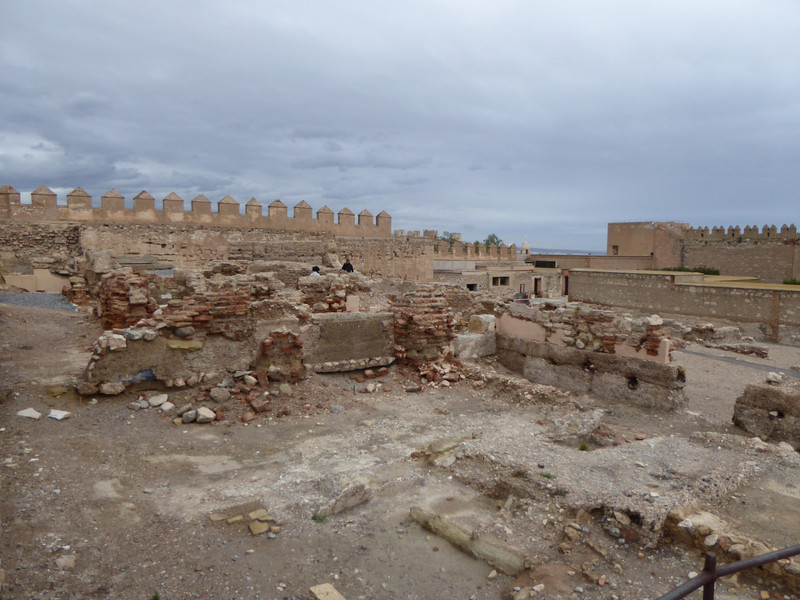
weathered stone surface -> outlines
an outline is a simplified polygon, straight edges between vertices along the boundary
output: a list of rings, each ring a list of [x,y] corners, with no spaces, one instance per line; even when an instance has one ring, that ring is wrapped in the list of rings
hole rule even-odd
[[[158,395],[151,396],[148,400],[149,405],[154,408],[162,406],[164,403],[168,401],[168,394],[156,394]]]
[[[493,315],[474,315],[469,319],[468,332],[474,334],[484,334],[488,332],[494,332],[496,328],[496,317]]]
[[[252,535],[259,535],[270,531],[270,524],[256,520],[249,522],[249,529]]]
[[[167,347],[172,350],[194,351],[198,351],[203,349],[203,342],[200,340],[167,340]]]
[[[493,355],[496,350],[496,335],[494,331],[483,333],[475,333],[457,334],[453,342],[454,356],[459,359],[469,359]]]
[[[733,422],[750,433],[770,442],[785,442],[800,451],[800,383],[792,381],[779,384],[764,383],[748,385],[742,395],[735,401]]]
[[[119,351],[123,350],[127,348],[127,340],[125,336],[118,334],[108,334],[106,337],[109,350],[114,351]]]
[[[174,332],[175,336],[181,339],[185,339],[189,338],[194,335],[196,331],[194,327],[190,326],[179,327],[175,328]]]
[[[119,381],[117,382],[105,382],[99,385],[98,390],[100,394],[107,395],[118,395],[125,391],[125,384]]]
[[[497,340],[497,355],[503,365],[536,383],[550,385],[577,393],[589,393],[613,402],[626,402],[634,405],[667,410],[675,410],[685,405],[686,399],[683,390],[685,378],[682,368],[623,356],[555,345],[544,341],[533,341],[498,333]]]
[[[27,408],[16,412],[17,416],[34,419],[39,419],[42,415],[40,412],[32,408]]]
[[[211,389],[209,393],[209,397],[215,402],[220,403],[226,402],[230,397],[230,392],[224,387],[219,387],[219,386]]]
[[[329,504],[317,511],[318,515],[327,516],[341,512],[349,508],[368,502],[372,497],[372,491],[362,482],[355,482],[347,487]]]
[[[194,409],[190,409],[183,412],[180,417],[182,423],[190,423],[196,421],[198,415],[198,411]]]
[[[213,411],[205,407],[200,407],[202,408],[197,409],[197,423],[203,424],[213,422],[216,418],[216,413]]]

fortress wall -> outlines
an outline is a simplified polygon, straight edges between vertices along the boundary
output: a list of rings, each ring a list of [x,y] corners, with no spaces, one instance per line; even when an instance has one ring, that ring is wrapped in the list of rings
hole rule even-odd
[[[419,282],[428,282],[433,280],[433,253],[431,241],[423,238],[396,238],[381,240],[375,239],[335,238],[340,258],[345,256],[349,258],[357,271],[369,278],[394,278]]]
[[[4,185],[0,190],[0,239],[2,247],[36,256],[49,255],[61,251],[77,257],[88,249],[108,249],[118,256],[151,256],[184,268],[197,268],[212,260],[270,260],[319,264],[326,253],[336,252],[340,258],[349,257],[357,270],[370,278],[387,277],[426,282],[433,278],[433,243],[436,232],[425,231],[425,235],[392,235],[390,215],[383,211],[375,217],[366,209],[357,215],[345,208],[336,215],[327,207],[321,208],[313,219],[312,209],[305,201],[296,204],[292,217],[287,206],[277,199],[265,209],[254,198],[249,201],[242,212],[240,205],[230,196],[221,199],[213,213],[211,201],[201,195],[191,200],[191,210],[184,210],[184,200],[173,192],[163,199],[161,208],[156,208],[156,200],[145,191],[133,198],[133,208],[125,208],[124,198],[113,189],[104,195],[100,207],[93,206],[91,197],[80,187],[67,195],[67,206],[58,205],[56,193],[43,186],[31,193],[31,204],[21,204],[19,191]],[[63,231],[71,232],[71,239],[64,238]],[[516,251],[513,246],[505,252]]]
[[[792,286],[760,287],[740,287],[675,282],[681,276],[629,272],[623,273],[580,270],[572,270],[569,283],[570,300],[601,304],[639,311],[683,315],[711,319],[722,319],[739,324],[749,333],[768,341],[800,346],[800,287],[794,290]]]
[[[768,283],[782,283],[785,279],[800,278],[800,245],[795,245],[794,240],[772,239],[768,241],[762,240],[758,244],[748,241],[739,242],[698,240],[692,239],[683,241],[683,266],[694,268],[703,266],[719,269],[722,274],[733,274],[757,277],[762,281]]]
[[[654,261],[653,268],[660,268],[680,266],[681,250],[680,241],[684,232],[689,229],[689,225],[685,223],[667,222],[630,222],[628,223],[609,223],[607,237],[607,255],[612,256],[652,256]]]
[[[250,228],[203,227],[184,224],[101,224],[41,223],[0,220],[0,246],[4,251],[5,272],[13,270],[13,263],[19,262],[39,266],[61,263],[69,257],[80,257],[87,250],[109,250],[116,256],[152,256],[180,268],[202,268],[211,260],[261,260],[321,264],[324,255],[335,250],[340,258],[349,257],[358,271],[368,277],[377,278],[388,277],[416,281],[430,281],[433,277],[432,247],[429,240],[418,238],[338,238],[327,232],[279,231]]]
[[[311,207],[303,201],[294,206],[293,216],[288,216],[289,208],[278,199],[265,208],[254,197],[243,207],[229,195],[216,202],[217,212],[212,211],[212,202],[202,194],[191,200],[191,208],[186,211],[184,200],[173,192],[160,202],[162,208],[157,208],[155,198],[144,191],[133,198],[133,208],[126,208],[124,197],[113,189],[102,196],[100,206],[94,206],[90,195],[80,187],[68,193],[66,205],[59,205],[57,195],[47,187],[41,186],[31,193],[31,204],[21,204],[19,192],[8,184],[0,187],[0,218],[16,221],[42,222],[49,221],[91,223],[170,224],[203,225],[213,227],[248,228],[299,231],[314,233],[330,233],[341,236],[386,238],[392,236],[391,216],[383,211],[375,217],[366,209],[357,215],[345,207],[336,215],[327,207],[322,207],[313,219]]]
[[[3,252],[9,252],[19,257],[31,257],[48,256],[59,252],[74,256],[80,253],[80,227],[73,224],[12,223],[4,220],[0,220],[0,247]]]
[[[556,268],[565,269],[584,268],[607,269],[643,270],[653,270],[653,256],[625,256],[603,255],[545,254],[536,253],[528,256],[524,262],[530,264],[555,262]]]
[[[434,260],[459,261],[516,261],[518,258],[517,248],[515,244],[508,246],[502,244],[499,246],[456,242],[452,244],[442,241],[431,240],[433,244]]]
[[[770,226],[765,225],[760,229],[756,226],[730,226],[726,227],[722,226],[688,228],[682,236],[686,239],[713,241],[724,241],[741,242],[747,240],[761,242],[766,242],[777,239],[797,239],[797,230],[794,224],[788,226],[784,224],[779,228],[774,225]]]

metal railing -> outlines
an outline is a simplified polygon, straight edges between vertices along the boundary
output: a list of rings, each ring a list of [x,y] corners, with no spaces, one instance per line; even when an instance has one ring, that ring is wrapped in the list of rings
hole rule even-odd
[[[705,562],[703,571],[693,578],[659,598],[658,600],[680,600],[699,588],[703,587],[703,600],[714,600],[716,580],[720,578],[763,565],[800,554],[800,544],[772,552],[725,565],[717,568],[716,563],[716,555],[710,552],[705,554]]]

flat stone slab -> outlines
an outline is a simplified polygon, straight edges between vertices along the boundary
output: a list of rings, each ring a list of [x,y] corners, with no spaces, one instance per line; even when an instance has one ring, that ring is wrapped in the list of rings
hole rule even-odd
[[[250,532],[254,535],[259,535],[270,531],[270,524],[266,523],[256,520],[249,522],[249,526]]]
[[[332,584],[324,583],[310,588],[311,593],[319,600],[346,600],[333,586]]]
[[[55,409],[51,409],[47,417],[57,420],[63,420],[69,418],[73,416],[71,412]]]
[[[38,419],[43,415],[36,410],[32,408],[27,408],[17,412],[17,416],[34,419]]]

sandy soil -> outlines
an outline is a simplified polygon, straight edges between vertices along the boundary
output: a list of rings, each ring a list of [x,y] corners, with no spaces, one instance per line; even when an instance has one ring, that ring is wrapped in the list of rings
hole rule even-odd
[[[800,364],[799,350],[772,346],[768,361],[692,347],[674,357],[686,366],[690,413],[660,414],[599,403],[590,398],[555,399],[546,395],[525,400],[494,363],[480,365],[486,376],[412,394],[404,389],[418,380],[398,367],[392,367],[376,393],[360,393],[364,386],[347,375],[314,375],[281,401],[290,414],[278,419],[279,406],[246,425],[232,418],[208,425],[176,425],[155,410],[133,411],[126,406],[137,394],[93,400],[59,392],[65,376],[79,374],[89,359],[88,349],[99,332],[95,322],[76,313],[0,305],[0,561],[3,598],[164,598],[309,598],[309,587],[328,582],[347,598],[453,598],[498,599],[525,585],[547,584],[538,597],[657,598],[701,568],[697,552],[642,540],[616,540],[605,533],[593,516],[584,523],[581,540],[565,539],[565,527],[575,522],[578,507],[600,502],[621,507],[641,502],[656,489],[662,494],[643,509],[658,517],[672,502],[703,491],[700,476],[710,464],[742,476],[735,496],[715,499],[721,510],[778,547],[800,540],[800,469],[787,469],[764,453],[756,458],[739,450],[735,439],[746,439],[729,422],[734,400],[748,382],[763,379],[767,372]],[[438,513],[482,539],[525,555],[536,568],[526,581],[501,574],[409,520],[409,508],[416,505]],[[313,517],[355,483],[371,489],[370,501],[324,519]],[[454,463],[430,464],[421,450],[434,441],[454,438],[459,449]],[[756,598],[771,582],[720,583],[717,598]],[[272,538],[248,532],[247,513],[265,507],[279,529]],[[588,432],[599,425],[628,442],[618,448],[595,448]],[[25,419],[15,413],[31,406],[45,415],[52,408],[73,412],[69,420]],[[211,520],[214,515],[246,517],[235,523]],[[583,452],[578,446],[588,442],[595,451]],[[780,590],[789,599],[797,592]]]

